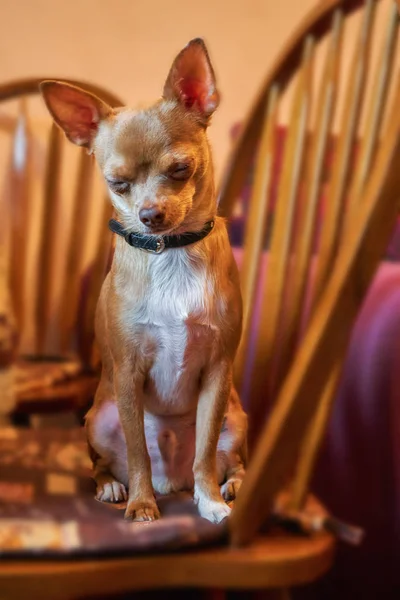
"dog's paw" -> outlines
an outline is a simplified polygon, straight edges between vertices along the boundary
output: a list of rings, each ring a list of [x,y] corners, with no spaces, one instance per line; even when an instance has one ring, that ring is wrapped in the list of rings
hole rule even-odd
[[[133,501],[128,503],[125,514],[125,519],[130,520],[137,522],[154,521],[160,518],[160,513],[156,503],[151,501],[147,502],[141,502]]]
[[[236,497],[242,483],[242,479],[232,477],[225,482],[220,488],[222,496],[226,502],[234,501]]]
[[[197,505],[200,515],[211,522],[215,523],[219,523],[229,516],[231,509],[225,502],[221,501],[212,500],[207,498],[202,498],[197,500]]]
[[[122,502],[127,500],[128,496],[125,486],[121,483],[115,480],[110,480],[109,482],[105,482],[97,485],[96,495],[96,499],[103,502],[113,503],[117,503]]]

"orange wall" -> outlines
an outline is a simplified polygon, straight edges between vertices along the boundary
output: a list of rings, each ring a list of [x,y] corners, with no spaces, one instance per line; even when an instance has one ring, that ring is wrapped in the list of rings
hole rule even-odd
[[[191,37],[202,36],[207,40],[224,99],[210,132],[218,174],[225,163],[230,146],[229,133],[231,125],[244,116],[271,62],[294,27],[317,0],[205,0],[194,2],[179,0],[76,0],[13,0],[8,2],[2,2],[0,47],[1,65],[1,80],[29,76],[56,76],[90,80],[108,87],[129,103],[148,102],[159,95],[171,61],[176,53]]]

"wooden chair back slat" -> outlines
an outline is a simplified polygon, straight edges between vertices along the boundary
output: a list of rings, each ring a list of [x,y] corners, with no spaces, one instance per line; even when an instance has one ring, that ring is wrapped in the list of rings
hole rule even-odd
[[[222,180],[220,191],[220,214],[225,217],[230,217],[243,188],[243,184],[247,177],[250,170],[263,127],[263,119],[271,85],[278,84],[281,95],[300,65],[304,38],[306,34],[314,36],[316,42],[324,38],[331,29],[332,14],[343,4],[346,10],[346,17],[351,15],[363,5],[362,0],[325,0],[318,3],[305,17],[280,51],[252,107],[248,118],[230,159],[230,166]]]
[[[360,200],[365,182],[372,166],[384,114],[389,86],[390,79],[392,75],[398,39],[399,17],[397,6],[393,2],[389,9],[389,15],[386,34],[383,38],[381,51],[377,62],[375,75],[372,87],[373,91],[371,95],[366,121],[366,127],[361,140],[361,146],[355,172],[350,190],[346,221],[348,223],[350,214],[356,209]]]
[[[309,425],[317,412],[321,395],[336,363],[337,358],[343,355],[350,336],[352,324],[387,244],[388,239],[398,214],[398,204],[395,200],[400,189],[400,117],[398,110],[400,99],[400,85],[395,95],[395,109],[391,115],[393,127],[380,146],[374,170],[366,185],[364,201],[353,223],[357,225],[348,229],[345,241],[342,245],[331,277],[322,296],[295,360],[282,387],[273,411],[261,435],[233,510],[230,522],[232,542],[238,545],[248,542],[254,535],[270,511],[277,492],[285,484],[288,475],[295,464],[300,446]],[[362,281],[356,276],[361,267],[363,274]]]
[[[341,47],[344,18],[342,10],[338,9],[333,15],[330,42],[326,56],[321,84],[317,99],[317,109],[316,120],[307,149],[304,169],[305,179],[299,207],[297,233],[291,256],[291,272],[287,282],[290,301],[286,303],[282,326],[279,339],[278,362],[275,377],[275,390],[279,387],[290,364],[300,334],[301,322],[305,309],[305,302],[313,249],[313,244],[318,214],[318,205],[321,189],[321,183],[329,136],[331,132],[331,124],[334,116],[337,96],[338,78],[341,56]]]
[[[81,277],[83,266],[83,254],[82,247],[86,238],[90,204],[90,197],[93,179],[93,159],[83,148],[80,153],[75,195],[73,201],[72,224],[70,238],[68,244],[66,269],[64,280],[63,292],[61,296],[61,352],[65,354],[76,345],[77,324],[81,286]]]
[[[96,256],[96,260],[92,265],[91,271],[89,274],[89,280],[88,289],[80,326],[80,330],[85,331],[85,336],[81,336],[78,342],[79,346],[79,352],[85,365],[94,365],[97,361],[96,348],[93,347],[94,332],[95,322],[93,316],[95,312],[97,301],[99,297],[102,284],[108,268],[111,263],[112,251],[114,242],[112,237],[108,228],[108,222],[113,214],[113,209],[108,197],[104,197],[100,233],[98,238],[95,252]]]
[[[58,225],[60,218],[60,187],[63,135],[56,125],[52,123],[50,134],[45,180],[44,203],[42,222],[42,227],[38,263],[38,287],[40,294],[36,308],[37,344],[37,351],[39,355],[46,355],[49,331],[52,318],[52,294],[54,289],[53,285],[55,274],[54,261],[58,251]]]
[[[26,97],[38,95],[40,82],[49,77],[20,80],[0,85],[0,102],[8,102],[5,110],[12,109],[6,124],[9,130],[15,121],[14,145],[18,142],[20,165],[11,165],[11,180],[16,184],[10,199],[10,227],[12,231],[11,269],[11,286],[14,308],[18,316],[22,353],[44,358],[74,358],[88,365],[93,351],[93,327],[95,306],[109,262],[112,235],[106,227],[111,213],[111,205],[108,198],[103,207],[104,183],[101,177],[95,178],[92,158],[84,150],[75,148],[67,142],[63,133],[56,125],[52,124],[47,144],[43,139],[44,123],[36,119],[31,137],[24,109],[16,119],[12,115],[15,100],[22,99],[23,107],[27,105]],[[91,91],[114,107],[124,105],[116,96],[97,86],[83,82],[69,80],[69,82]],[[30,136],[34,142],[34,158],[30,150]],[[100,194],[100,203],[94,201],[95,192]],[[35,219],[28,217],[33,212]],[[24,144],[20,143],[22,133]],[[88,330],[83,327],[90,323]],[[98,190],[94,185],[98,181]]]
[[[362,145],[350,189],[347,209],[343,226],[345,232],[349,226],[353,226],[357,211],[364,196],[364,187],[370,171],[373,167],[376,158],[379,136],[382,136],[382,123],[387,100],[390,79],[393,74],[394,61],[398,35],[399,19],[397,8],[393,5],[389,10],[389,16],[386,34],[382,41],[382,46],[377,63],[375,76],[372,86],[373,92],[368,109],[365,131],[362,135]],[[300,451],[297,469],[293,481],[293,488],[291,500],[291,509],[299,510],[305,502],[309,484],[318,454],[328,422],[340,378],[344,357],[339,357],[326,383],[315,415],[311,422]]]
[[[13,146],[9,177],[7,197],[12,194],[13,200],[9,208],[11,233],[10,240],[11,247],[10,254],[10,265],[9,272],[14,314],[18,324],[18,328],[23,328],[25,315],[26,278],[27,272],[28,245],[30,218],[30,212],[29,200],[32,177],[31,135],[26,103],[21,100],[12,142]]]
[[[366,74],[369,66],[370,48],[376,5],[376,0],[366,0],[361,26],[348,79],[345,97],[345,102],[339,137],[332,172],[332,176],[326,199],[326,215],[323,221],[319,254],[313,293],[313,306],[317,303],[320,294],[329,275],[336,252],[344,215],[345,204],[345,195],[351,170],[352,155],[364,98],[364,89]]]
[[[265,201],[268,196],[272,178],[274,150],[276,142],[276,131],[279,90],[277,86],[272,86],[269,97],[262,135],[254,173],[254,184],[252,192],[245,235],[243,265],[241,271],[241,284],[244,308],[243,329],[241,342],[236,362],[235,376],[236,384],[240,390],[242,385],[246,358],[248,351],[252,317],[252,308],[254,304],[260,266],[259,263],[264,244],[269,207],[269,203]]]
[[[290,40],[272,68],[244,127],[233,154],[231,168],[223,183],[220,199],[221,214],[229,218],[248,183],[248,176],[254,163],[254,182],[248,207],[241,211],[246,218],[241,279],[245,302],[244,335],[238,355],[236,381],[244,399],[250,421],[250,467],[232,514],[231,527],[233,543],[244,543],[251,538],[270,510],[277,490],[291,482],[289,498],[291,509],[300,509],[303,504],[339,382],[352,325],[378,262],[383,255],[397,214],[395,165],[399,155],[399,90],[394,76],[399,60],[397,49],[399,16],[394,6],[390,6],[387,26],[376,28],[386,7],[379,1],[326,0],[313,10]],[[282,150],[282,127],[285,123],[285,110],[294,88],[294,98]],[[299,126],[302,103],[306,95],[308,104],[304,130]],[[312,40],[312,51],[307,61],[305,49]],[[298,178],[294,148],[301,166]],[[393,99],[393,109],[388,111],[389,101]],[[384,214],[387,222],[378,222]],[[270,103],[275,94],[276,106]],[[269,419],[261,432],[267,414]]]
[[[306,501],[310,482],[329,417],[342,370],[343,359],[339,358],[334,364],[327,376],[327,380],[322,389],[319,401],[315,410],[315,414],[311,419],[301,444],[291,491],[289,508],[295,511],[302,510]]]
[[[268,273],[262,293],[263,298],[254,360],[250,376],[253,388],[252,392],[257,396],[254,386],[261,382],[265,394],[265,373],[271,368],[273,356],[273,349],[277,340],[279,319],[286,275],[288,270],[288,264],[293,225],[295,217],[296,202],[306,139],[311,96],[310,84],[314,44],[314,40],[311,36],[305,39],[303,50],[303,58],[295,92],[287,137],[285,145],[282,171],[291,175],[280,179],[279,184],[268,264]],[[252,417],[250,425],[254,431],[258,423],[262,422],[256,408],[250,409]],[[271,393],[272,377],[267,380],[269,387],[267,394]]]

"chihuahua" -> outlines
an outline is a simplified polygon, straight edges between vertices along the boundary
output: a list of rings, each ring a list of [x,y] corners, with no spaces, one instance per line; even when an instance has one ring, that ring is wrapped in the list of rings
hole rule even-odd
[[[191,489],[201,516],[217,524],[229,515],[230,509],[226,502],[235,498],[242,481],[245,467],[247,419],[232,383],[233,364],[241,333],[242,305],[237,268],[232,253],[224,220],[218,216],[212,160],[206,130],[219,101],[214,74],[204,42],[195,38],[180,52],[173,63],[164,87],[162,98],[148,109],[112,108],[92,94],[63,82],[46,81],[41,84],[41,92],[52,117],[74,144],[86,147],[95,157],[109,189],[110,197],[119,220],[110,222],[111,229],[118,234],[112,266],[103,284],[96,313],[96,337],[102,360],[102,374],[93,405],[86,416],[86,428],[97,488],[97,499],[106,502],[127,502],[125,516],[136,521],[151,521],[160,517],[155,495]]]

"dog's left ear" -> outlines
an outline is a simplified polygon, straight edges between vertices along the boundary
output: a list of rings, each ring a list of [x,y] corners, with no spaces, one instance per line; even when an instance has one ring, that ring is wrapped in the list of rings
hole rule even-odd
[[[79,146],[83,146],[90,148],[101,121],[109,116],[112,112],[112,108],[96,96],[82,89],[67,83],[58,81],[49,80],[43,81],[40,85],[40,90],[49,111],[55,121],[64,131],[68,139]]]
[[[202,39],[198,38],[191,41],[177,56],[172,66],[165,84],[163,94],[164,98],[170,100],[176,100],[188,110],[198,115],[200,119],[204,124],[208,123],[209,119],[218,106],[220,98],[216,85],[215,76],[208,54],[206,47]]]

